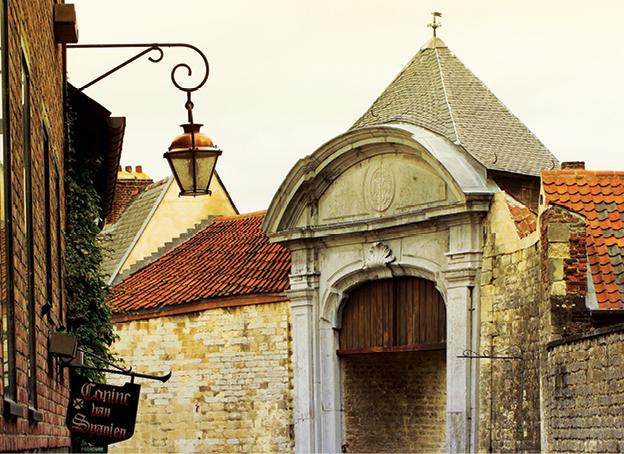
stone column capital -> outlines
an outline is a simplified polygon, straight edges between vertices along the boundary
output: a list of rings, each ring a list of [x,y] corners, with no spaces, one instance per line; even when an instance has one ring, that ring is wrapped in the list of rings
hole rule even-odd
[[[482,251],[478,250],[469,250],[465,251],[457,251],[446,253],[448,260],[448,264],[446,269],[442,273],[447,282],[447,288],[470,286],[478,285],[478,276],[481,269],[482,261]]]

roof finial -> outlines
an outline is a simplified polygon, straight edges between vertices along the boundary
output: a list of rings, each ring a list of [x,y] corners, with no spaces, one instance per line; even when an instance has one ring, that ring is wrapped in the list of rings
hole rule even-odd
[[[432,12],[433,20],[433,22],[428,24],[428,27],[431,27],[433,30],[433,37],[436,38],[436,29],[443,26],[442,25],[441,23],[437,22],[437,18],[441,18],[443,13],[439,12]]]

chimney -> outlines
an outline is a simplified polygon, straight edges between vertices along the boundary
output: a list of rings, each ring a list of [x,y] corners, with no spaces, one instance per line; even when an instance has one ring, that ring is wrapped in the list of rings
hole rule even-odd
[[[564,170],[585,170],[585,162],[583,161],[569,161],[565,162],[561,162],[561,169]]]
[[[126,175],[122,178],[118,178],[116,183],[111,212],[106,219],[106,224],[115,224],[128,205],[132,202],[134,198],[143,192],[154,181],[148,176],[143,173],[142,165],[135,166],[136,173],[133,173],[133,166],[125,166],[124,171],[132,175]],[[119,172],[123,167],[119,166]]]

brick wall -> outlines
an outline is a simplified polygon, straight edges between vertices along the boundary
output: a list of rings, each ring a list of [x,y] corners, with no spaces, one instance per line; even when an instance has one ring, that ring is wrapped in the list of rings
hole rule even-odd
[[[430,352],[386,353],[346,356],[341,359],[343,378],[343,396],[345,431],[345,447],[348,452],[442,452],[445,448],[446,359],[446,351]]]
[[[117,181],[115,187],[111,211],[106,220],[107,224],[115,224],[123,212],[133,199],[143,191],[154,181],[150,178],[137,178],[133,175],[131,166],[126,167],[125,172],[121,172],[121,167],[120,165]],[[136,173],[143,175],[141,166],[136,166]]]
[[[540,181],[538,177],[523,176],[511,174],[504,172],[491,171],[488,174],[503,191],[506,191],[522,202],[534,211],[537,211],[540,191]]]
[[[550,341],[559,338],[584,332],[590,329],[592,324],[585,300],[586,288],[587,259],[585,244],[585,222],[584,218],[562,207],[554,205],[543,212],[540,218],[541,233],[542,271],[542,279],[544,294],[544,324],[543,329],[544,341]]]
[[[45,225],[52,222],[52,241],[56,240],[54,219],[44,219],[43,123],[48,129],[52,170],[56,161],[60,174],[62,192],[63,170],[63,82],[61,46],[55,44],[52,24],[53,0],[21,0],[9,2],[8,20],[9,24],[9,90],[10,116],[12,212],[14,247],[14,289],[17,404],[24,409],[28,406],[27,381],[29,355],[26,328],[28,324],[26,267],[27,262],[24,201],[23,192],[23,154],[21,94],[20,82],[23,53],[28,65],[31,81],[31,135],[32,163],[35,305],[37,408],[43,418],[41,422],[29,421],[28,417],[14,417],[0,416],[0,451],[62,449],[69,446],[69,436],[64,422],[68,393],[68,379],[56,370],[55,363],[48,361],[47,343],[48,333],[56,327],[41,311],[46,299],[45,270],[46,245]],[[56,257],[53,257],[53,275],[57,277]],[[54,295],[53,304],[56,313],[59,302]],[[57,294],[56,279],[53,279],[53,295]],[[51,199],[57,195],[51,192]],[[51,182],[51,191],[55,188]]]
[[[624,403],[624,327],[620,326],[618,331],[589,337],[584,337],[549,347],[547,355],[547,375],[544,384],[545,405],[548,416],[546,429],[548,442],[544,449],[549,452],[624,452],[624,414],[622,410]]]
[[[165,373],[172,369],[174,376],[166,383],[140,380],[142,387],[136,429],[132,440],[109,446],[110,452],[291,452],[293,448],[292,430],[293,418],[289,336],[289,308],[286,302],[207,310],[196,313],[117,323],[116,327],[120,338],[113,349],[138,371],[152,373]],[[123,383],[123,377],[109,377],[112,382]]]

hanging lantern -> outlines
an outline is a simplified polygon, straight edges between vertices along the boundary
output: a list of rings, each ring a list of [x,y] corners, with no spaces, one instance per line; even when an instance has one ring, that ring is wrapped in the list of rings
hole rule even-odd
[[[200,133],[201,124],[188,123],[181,125],[185,132],[176,137],[171,144],[168,152],[163,153],[169,164],[180,190],[179,196],[193,196],[211,194],[209,188],[217,159],[222,153],[207,135]]]

